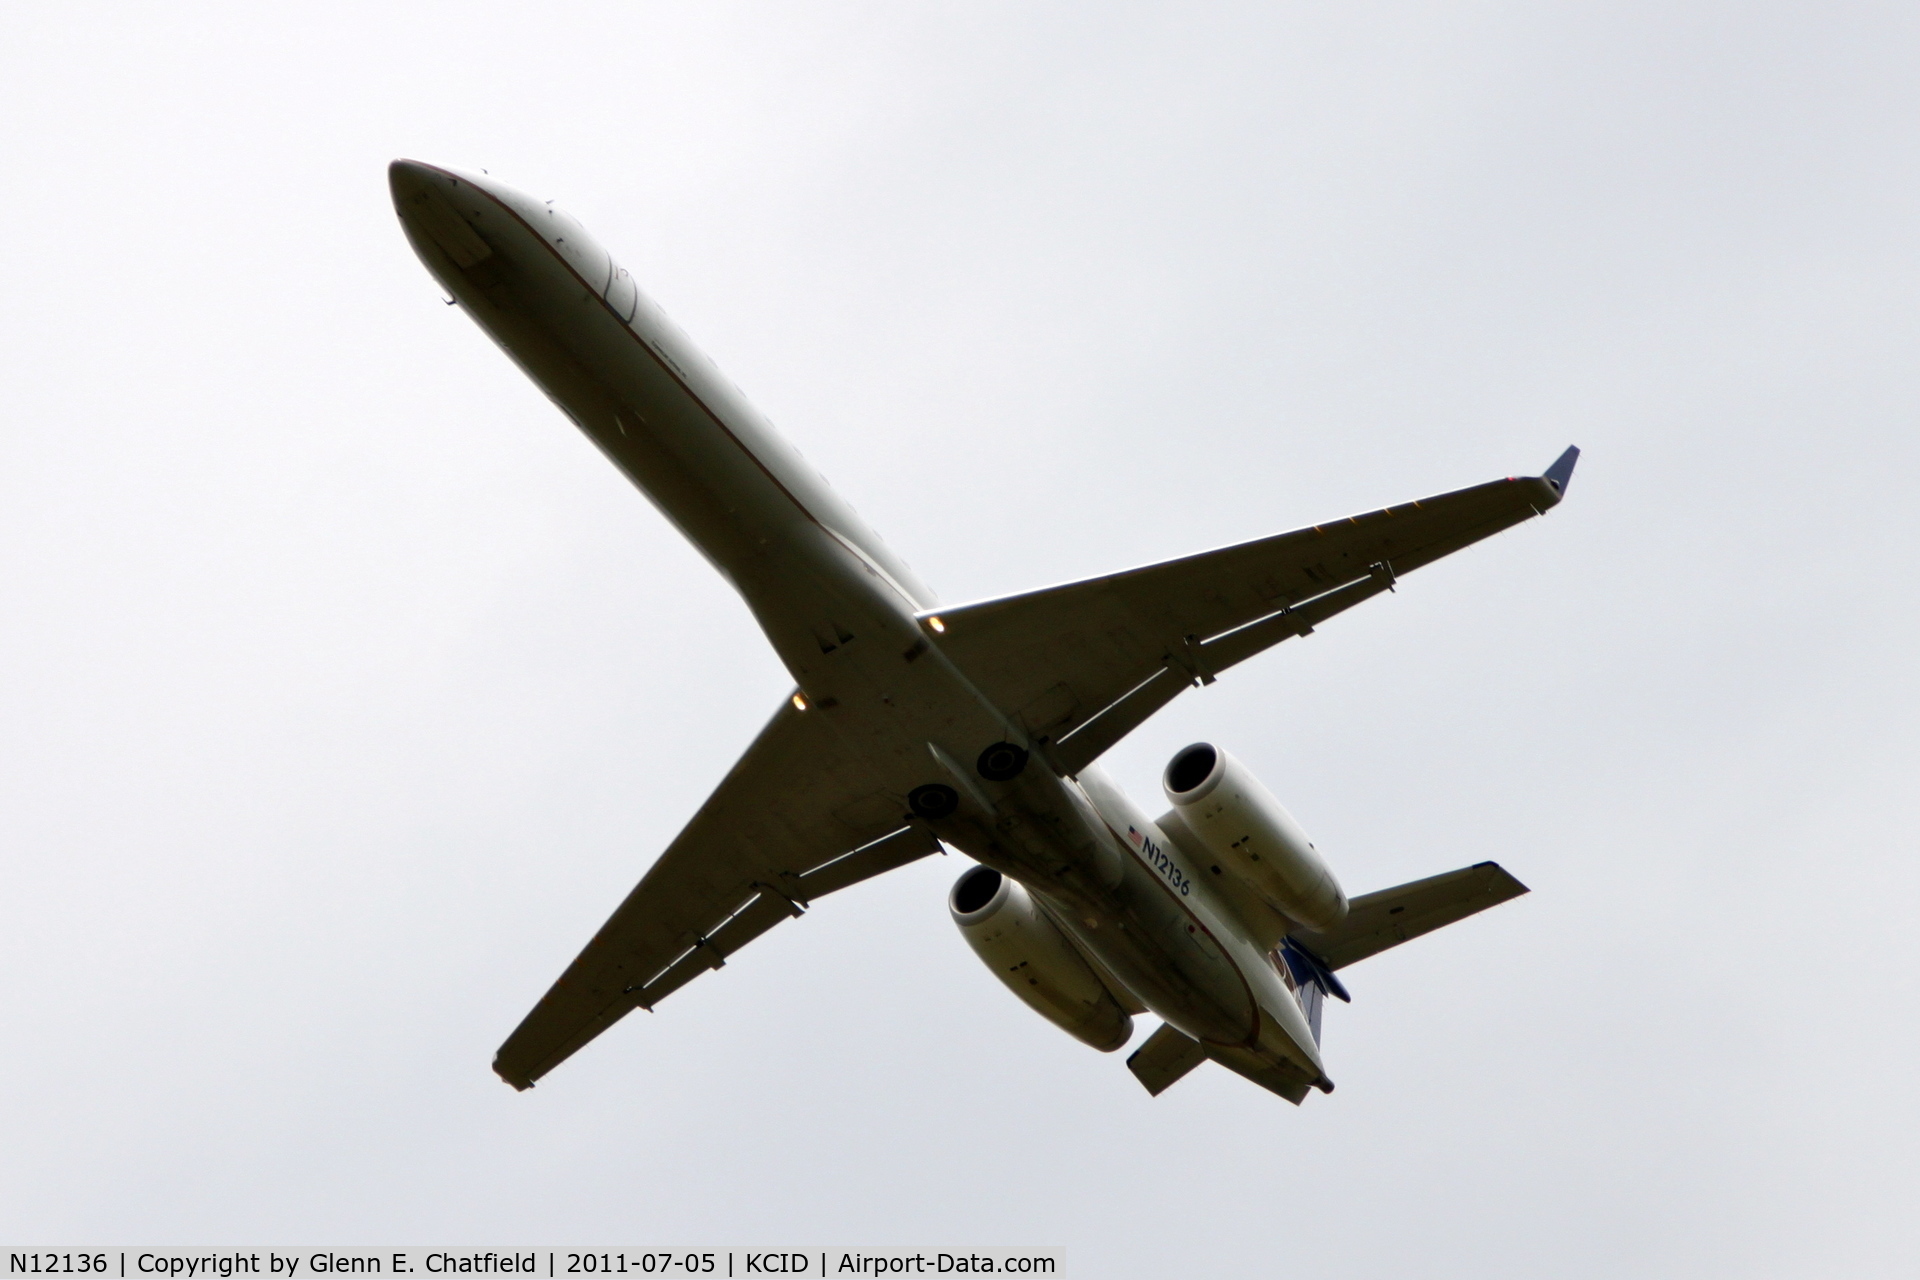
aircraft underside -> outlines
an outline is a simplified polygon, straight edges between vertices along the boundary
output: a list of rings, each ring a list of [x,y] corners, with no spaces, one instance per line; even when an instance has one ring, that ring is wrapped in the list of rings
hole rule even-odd
[[[1153,1094],[1211,1059],[1296,1103],[1313,1087],[1331,1091],[1318,1046],[1325,998],[1347,999],[1337,969],[1524,892],[1524,887],[1491,862],[1351,899],[1291,815],[1225,751],[1201,742],[1174,756],[1163,783],[1171,809],[1151,819],[1099,771],[1098,756],[1182,692],[1391,588],[1404,574],[1558,504],[1579,451],[1570,449],[1541,477],[1513,477],[1193,556],[1021,595],[945,607],[638,289],[631,276],[565,215],[485,177],[396,160],[389,177],[404,228],[421,260],[461,306],[739,590],[797,684],[741,760],[497,1053],[495,1071],[525,1089],[635,1008],[649,1009],[765,932],[836,891],[948,846],[978,862],[955,885],[948,907],[964,938],[1014,994],[1071,1035],[1104,1052],[1129,1044],[1138,1013],[1162,1020],[1127,1062]]]

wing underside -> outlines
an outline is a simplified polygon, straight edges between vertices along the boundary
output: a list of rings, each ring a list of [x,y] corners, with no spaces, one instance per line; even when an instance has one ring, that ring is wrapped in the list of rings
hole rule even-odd
[[[903,801],[877,792],[867,772],[818,714],[808,715],[788,701],[772,719],[732,771],[499,1050],[493,1069],[516,1088],[525,1089],[637,1006],[648,1008],[704,972],[722,967],[731,954],[821,897],[934,852],[940,847],[928,830],[907,823]]]
[[[1075,774],[1185,689],[1212,682],[1220,672],[1282,641],[1306,634],[1332,616],[1394,586],[1400,576],[1543,512],[1559,502],[1578,452],[1571,449],[1542,477],[1512,477],[1185,558],[1023,594],[935,611],[942,648],[988,697],[1017,720],[1061,773]]]

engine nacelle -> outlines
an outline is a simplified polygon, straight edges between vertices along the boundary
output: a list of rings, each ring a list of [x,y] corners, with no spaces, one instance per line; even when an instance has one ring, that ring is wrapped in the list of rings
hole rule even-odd
[[[1184,825],[1225,871],[1241,880],[1265,901],[1299,924],[1318,930],[1328,929],[1345,919],[1349,900],[1292,815],[1237,760],[1209,743],[1197,743],[1176,754],[1165,771],[1162,786]]]
[[[1122,1047],[1132,1035],[1132,1019],[1072,943],[1041,909],[1022,885],[985,866],[974,866],[961,876],[950,893],[950,913],[968,943],[1003,983],[1033,1009],[1081,1041],[1106,1053]]]

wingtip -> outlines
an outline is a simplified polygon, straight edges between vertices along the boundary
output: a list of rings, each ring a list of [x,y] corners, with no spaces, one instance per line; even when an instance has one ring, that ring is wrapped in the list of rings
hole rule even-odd
[[[1564,497],[1581,451],[1577,446],[1570,445],[1542,474],[1542,478],[1552,487],[1557,496]]]
[[[1516,897],[1531,892],[1530,888],[1518,879],[1509,871],[1496,861],[1488,860],[1473,865],[1473,870],[1486,870],[1504,881],[1504,887],[1515,891],[1509,896]]]
[[[511,1074],[497,1058],[492,1067],[494,1072],[501,1080],[514,1088],[516,1092],[524,1092],[533,1088],[535,1083],[532,1079]]]

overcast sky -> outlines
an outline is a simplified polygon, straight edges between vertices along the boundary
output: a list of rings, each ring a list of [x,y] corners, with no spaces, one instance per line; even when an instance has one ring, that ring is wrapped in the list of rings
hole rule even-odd
[[[1919,1238],[1918,983],[1920,444],[1920,11],[1904,3],[1002,4],[12,3],[0,18],[0,359],[0,1237],[9,1242],[557,1243],[1059,1247],[1083,1274],[1504,1277],[1910,1275]],[[489,1073],[490,1054],[720,778],[789,685],[739,599],[434,286],[396,226],[383,171],[395,155],[486,169],[576,214],[948,601],[995,595],[1224,544],[1584,456],[1567,503],[1183,698],[1109,755],[1111,771],[1150,807],[1166,757],[1199,737],[1232,749],[1290,806],[1355,894],[1491,857],[1533,894],[1349,971],[1324,1044],[1337,1092],[1296,1108],[1213,1066],[1152,1100],[1126,1070],[1035,1017],[978,965],[944,912],[962,857],[935,858],[830,899],[518,1095]]]

